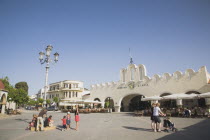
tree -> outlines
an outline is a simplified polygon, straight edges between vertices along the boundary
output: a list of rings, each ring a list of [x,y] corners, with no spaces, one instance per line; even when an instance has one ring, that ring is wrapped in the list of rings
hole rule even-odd
[[[29,99],[28,104],[28,105],[35,106],[37,103],[35,100],[31,99]]]
[[[54,97],[53,100],[56,104],[56,106],[58,106],[59,98],[58,97]]]
[[[43,104],[44,100],[45,99],[39,98],[38,97],[38,101],[37,99],[38,103]]]
[[[14,89],[14,93],[10,96],[12,96],[12,100],[17,104],[17,106],[23,105],[22,106],[27,103],[28,103],[29,99],[28,93],[24,90],[22,89]]]
[[[15,88],[19,89],[23,89],[24,90],[28,93],[28,86],[27,82],[19,82],[15,84]]]
[[[47,105],[50,105],[51,101],[50,99],[47,99],[46,102]]]

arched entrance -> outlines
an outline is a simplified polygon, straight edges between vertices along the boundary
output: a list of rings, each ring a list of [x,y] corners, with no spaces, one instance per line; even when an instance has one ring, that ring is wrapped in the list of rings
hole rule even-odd
[[[163,108],[175,108],[176,106],[176,100],[173,100],[170,99],[166,100],[162,100],[158,101],[160,102],[160,107]],[[172,94],[170,93],[164,93],[159,96],[162,97],[167,96]]]
[[[6,96],[7,95],[3,94],[0,101],[0,111],[2,115],[3,113],[4,115],[6,102],[7,98],[6,100]]]
[[[93,104],[94,108],[100,108],[101,106],[101,104],[95,103]],[[100,102],[102,101],[98,98],[95,98],[94,101],[98,101]]]
[[[115,110],[114,106],[114,102],[113,98],[109,97],[107,97],[104,102],[104,108],[109,108],[107,109],[112,110],[113,113]]]
[[[187,100],[183,100],[183,106],[190,107],[188,108],[197,107],[195,106],[200,107],[205,107],[206,105],[205,98],[200,98],[198,99],[193,99]],[[186,94],[202,94],[200,92],[194,91],[190,91],[188,92],[184,93]]]
[[[150,102],[148,101],[141,101],[141,98],[145,96],[138,94],[130,94],[132,95],[128,95],[123,98],[121,102],[121,106],[120,111],[123,112],[132,112],[136,110],[142,110],[146,109],[150,107]]]

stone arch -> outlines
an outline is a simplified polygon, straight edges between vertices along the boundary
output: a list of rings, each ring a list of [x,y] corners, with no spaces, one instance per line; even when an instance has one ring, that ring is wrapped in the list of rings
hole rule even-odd
[[[143,102],[142,103],[141,98],[145,96],[144,95],[139,93],[131,93],[127,94],[123,96],[118,100],[118,104],[120,108],[120,111],[124,111],[124,112],[137,110],[141,110],[147,102]],[[150,105],[150,103],[147,104]]]
[[[101,104],[95,103],[93,104],[94,108],[100,108],[101,106]],[[94,101],[98,101],[100,102],[102,101],[98,98],[94,98]]]
[[[0,100],[0,104],[1,114],[4,114],[5,112],[5,108],[7,99],[7,95],[3,93]]]
[[[114,99],[110,96],[109,96],[105,98],[104,101],[104,107],[107,108],[112,109],[114,113]]]
[[[1,97],[1,104],[6,104],[7,99],[6,94],[3,94]]]
[[[160,101],[160,106],[164,108],[175,108],[176,106],[176,100],[173,100],[170,99],[166,100],[160,100],[159,103]],[[172,95],[172,93],[166,92],[164,94],[163,92],[160,96],[160,97],[169,96],[167,95]]]
[[[206,103],[205,98],[198,98],[198,99],[184,100],[183,99],[183,104],[188,104],[188,102],[192,103],[190,104],[194,106],[205,107],[206,105]],[[185,94],[201,94],[201,93],[195,90],[193,90],[185,92]]]

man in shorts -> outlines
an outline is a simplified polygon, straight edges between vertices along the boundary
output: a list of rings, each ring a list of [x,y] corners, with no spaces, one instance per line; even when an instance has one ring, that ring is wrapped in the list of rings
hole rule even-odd
[[[160,105],[161,104],[157,103],[153,110],[153,118],[155,123],[154,128],[154,132],[156,132],[158,128],[158,132],[161,132],[161,121],[159,117],[159,114],[163,116],[165,116],[164,112],[163,114],[159,107]]]

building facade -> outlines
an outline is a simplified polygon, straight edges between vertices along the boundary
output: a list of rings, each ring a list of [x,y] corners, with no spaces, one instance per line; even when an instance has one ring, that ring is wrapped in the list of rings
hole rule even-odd
[[[147,71],[145,66],[141,64],[140,65],[130,64],[129,63],[128,67],[120,70],[120,80],[117,82],[111,82],[93,85],[91,87],[91,93],[89,99],[92,100],[98,99],[102,102],[106,102],[107,99],[112,101],[113,108],[116,112],[120,112],[123,106],[124,111],[128,111],[132,100],[136,97],[136,98],[140,98],[154,96],[160,96],[173,94],[184,93],[189,94],[193,93],[198,94],[208,92],[210,91],[210,85],[209,81],[210,79],[210,75],[207,71],[205,66],[201,67],[197,72],[191,69],[187,69],[184,73],[177,71],[172,74],[168,73],[165,73],[161,76],[156,74],[151,78],[147,75]],[[208,105],[210,105],[210,101],[207,97],[204,102]],[[182,104],[182,101],[178,100],[175,102],[178,104]]]
[[[75,106],[75,103],[82,100],[82,94],[84,91],[84,89],[83,82],[79,81],[74,81],[66,80],[64,81],[53,83],[49,85],[49,89],[47,93],[47,99],[50,99],[53,103],[53,98],[56,97],[59,99],[59,107],[62,108],[67,108]]]

